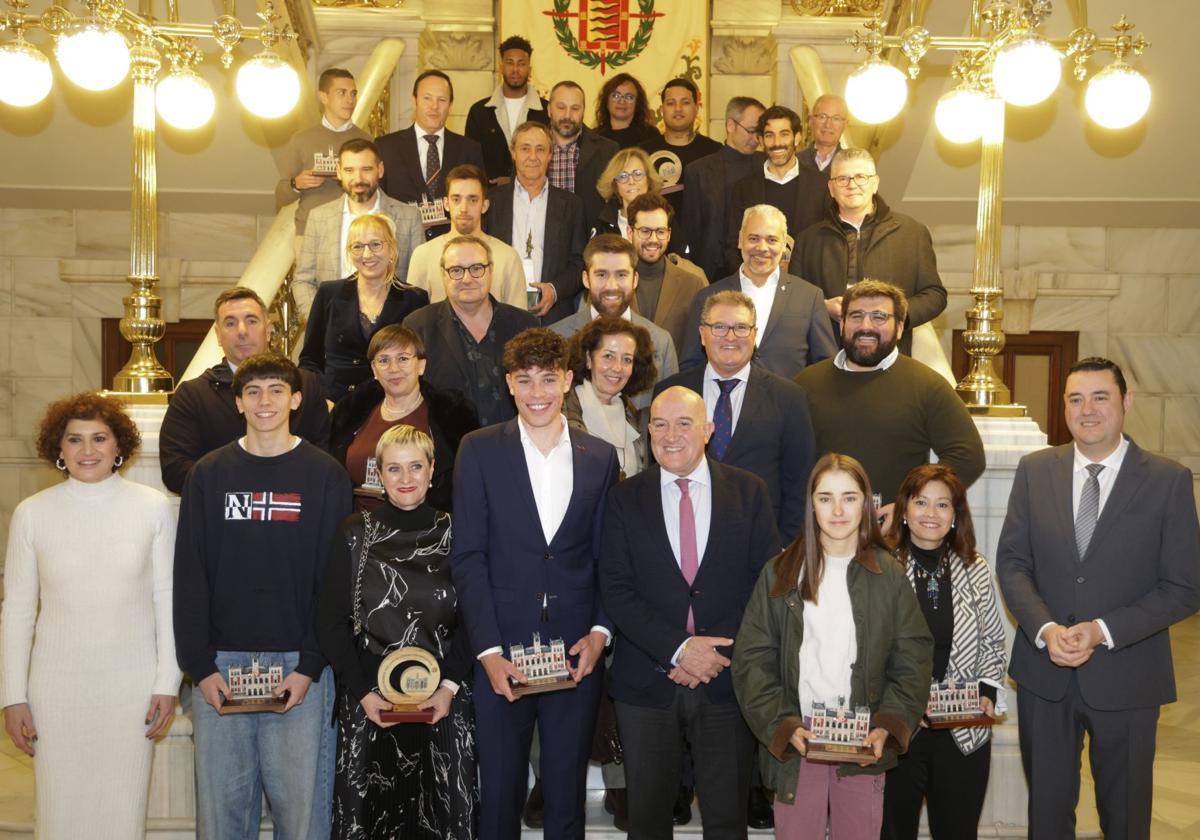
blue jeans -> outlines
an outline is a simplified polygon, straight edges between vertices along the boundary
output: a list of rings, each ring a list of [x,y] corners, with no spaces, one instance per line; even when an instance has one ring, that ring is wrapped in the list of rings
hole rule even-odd
[[[257,840],[261,819],[261,804],[264,791],[272,811],[275,840],[303,840],[328,835],[328,822],[319,828],[313,815],[330,814],[329,795],[323,788],[326,781],[332,782],[332,769],[321,768],[321,743],[331,715],[331,705],[326,704],[326,693],[332,695],[332,675],[326,672],[319,683],[312,684],[303,702],[285,714],[266,712],[221,716],[196,692],[193,697],[193,716],[197,794],[197,836],[203,840]],[[243,652],[217,651],[216,668],[227,678],[229,667],[237,665],[247,668],[255,655],[263,669],[279,663],[285,675],[294,670],[299,660],[298,652]],[[317,807],[317,797],[326,800]]]

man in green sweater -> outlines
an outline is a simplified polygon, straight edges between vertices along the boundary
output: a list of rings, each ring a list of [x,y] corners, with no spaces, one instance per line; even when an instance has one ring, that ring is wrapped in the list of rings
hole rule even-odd
[[[972,484],[986,468],[981,436],[965,406],[949,383],[926,365],[898,352],[897,344],[903,332],[908,300],[895,285],[867,278],[849,287],[842,299],[842,350],[833,358],[806,367],[794,380],[806,389],[816,440],[817,458],[831,451],[851,455],[862,463],[879,498],[885,531],[890,523],[897,489],[910,469],[929,461],[931,449],[939,462],[953,468],[966,486]]]

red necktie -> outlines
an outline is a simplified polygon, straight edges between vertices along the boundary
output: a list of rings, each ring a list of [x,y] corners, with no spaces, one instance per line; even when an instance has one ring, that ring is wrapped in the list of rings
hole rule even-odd
[[[674,482],[679,486],[681,493],[679,505],[680,535],[680,566],[682,575],[690,588],[693,584],[698,571],[699,561],[698,556],[695,517],[692,501],[688,492],[689,481],[685,478],[679,478]],[[695,634],[695,625],[692,609],[689,605],[687,628],[689,634]]]

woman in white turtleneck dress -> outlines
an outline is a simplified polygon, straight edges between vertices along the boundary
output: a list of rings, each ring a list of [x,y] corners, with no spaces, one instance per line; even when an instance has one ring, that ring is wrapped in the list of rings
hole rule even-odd
[[[180,677],[175,658],[171,609],[175,517],[169,500],[159,491],[124,480],[116,470],[136,452],[138,431],[116,400],[87,392],[51,405],[38,431],[38,453],[64,472],[66,480],[21,502],[11,520],[5,570],[5,597],[0,615],[0,697],[7,734],[22,751],[34,757],[38,836],[45,839],[76,838],[127,840],[143,836],[154,738],[166,729],[173,714]]]

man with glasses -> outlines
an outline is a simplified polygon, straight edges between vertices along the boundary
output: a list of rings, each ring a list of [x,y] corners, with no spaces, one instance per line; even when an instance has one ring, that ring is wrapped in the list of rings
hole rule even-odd
[[[837,351],[837,344],[826,312],[820,290],[806,281],[783,270],[781,264],[788,228],[783,213],[768,203],[749,207],[743,214],[738,239],[742,260],[736,273],[712,284],[698,294],[692,306],[681,363],[683,369],[704,364],[705,355],[701,340],[701,314],[706,298],[723,290],[740,291],[753,301],[760,327],[754,334],[758,360],[772,373],[790,379],[807,366],[828,358]]]
[[[638,254],[636,269],[638,282],[633,303],[634,310],[668,332],[677,348],[683,347],[688,317],[694,297],[709,283],[699,267],[687,259],[667,251],[673,237],[674,210],[667,199],[660,194],[649,192],[635,198],[628,206],[629,238]]]
[[[427,361],[423,380],[439,390],[459,392],[475,409],[481,426],[507,421],[516,415],[515,408],[504,381],[503,356],[504,344],[523,330],[536,325],[536,319],[522,307],[518,308],[496,300],[491,294],[493,253],[488,242],[479,237],[460,235],[447,240],[439,263],[444,291],[444,299],[411,313],[402,324],[420,337],[427,351]]]
[[[513,248],[505,242],[484,232],[481,221],[489,206],[487,180],[481,168],[473,165],[466,164],[455,167],[446,177],[446,195],[442,200],[452,225],[451,230],[420,245],[413,253],[407,276],[407,283],[429,291],[431,304],[444,299],[442,256],[450,239],[465,236],[473,236],[486,242],[491,250],[493,286],[497,300],[522,309],[527,308],[526,280],[521,258]]]
[[[338,152],[338,177],[344,196],[341,202],[329,202],[315,208],[309,215],[293,274],[292,293],[303,320],[307,318],[319,283],[349,277],[355,270],[346,252],[346,239],[350,223],[356,216],[369,213],[386,215],[395,222],[398,251],[394,272],[397,277],[406,278],[412,254],[426,239],[418,210],[387,195],[378,187],[384,168],[375,145],[370,140],[355,138],[343,143]]]
[[[905,476],[914,467],[928,462],[931,449],[940,463],[953,469],[966,486],[970,485],[984,472],[985,458],[981,437],[965,405],[945,379],[924,364],[899,353],[897,344],[905,330],[908,303],[902,291],[891,283],[868,278],[847,288],[841,300],[842,348],[836,357],[807,368],[794,379],[807,392],[819,457],[829,452],[847,453],[860,461],[869,474],[886,531],[891,520],[896,492]]]
[[[847,149],[840,152],[830,165],[831,175],[827,188],[834,201],[822,221],[798,233],[791,265],[796,272],[823,290],[829,315],[837,323],[842,316],[841,298],[846,287],[868,277],[885,280],[899,288],[908,300],[908,314],[900,344],[900,353],[911,354],[911,329],[932,320],[946,308],[947,294],[939,275],[929,229],[909,216],[893,212],[877,193],[880,181],[871,153],[861,149]]]
[[[812,142],[797,155],[802,166],[821,172],[827,180],[831,173],[830,165],[840,150],[841,139],[847,123],[848,110],[844,98],[833,94],[825,94],[818,97],[811,107],[809,118],[809,129]]]
[[[752,173],[734,185],[729,202],[730,211],[727,221],[724,250],[727,270],[735,270],[740,257],[737,241],[742,215],[746,208],[761,204],[773,205],[783,214],[793,238],[801,231],[824,217],[828,194],[824,176],[814,170],[801,166],[797,156],[797,147],[802,137],[802,123],[798,114],[785,106],[775,105],[763,112],[758,124],[767,158],[760,171]]]
[[[707,278],[716,279],[726,276],[722,244],[727,226],[728,199],[734,185],[760,167],[764,157],[759,151],[758,120],[764,110],[762,103],[750,97],[734,97],[728,101],[725,113],[725,142],[719,151],[694,162],[685,169],[682,210],[680,216],[689,247],[688,256],[705,274]]]
[[[592,230],[605,205],[596,187],[599,178],[611,158],[619,149],[617,143],[598,134],[584,125],[585,111],[585,97],[582,87],[574,81],[566,80],[557,83],[550,91],[548,110],[554,141],[548,172],[550,184],[579,196],[584,201],[584,231]]]

